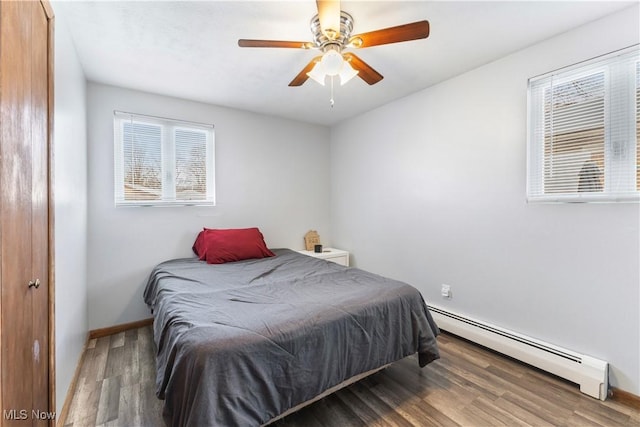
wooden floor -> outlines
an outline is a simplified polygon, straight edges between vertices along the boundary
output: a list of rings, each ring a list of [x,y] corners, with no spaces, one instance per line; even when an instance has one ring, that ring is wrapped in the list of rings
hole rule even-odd
[[[438,338],[442,358],[420,370],[413,355],[364,380],[325,398],[273,424],[277,427],[303,426],[307,427],[336,426],[609,426],[640,426],[640,414],[638,410],[614,401],[601,402],[580,393],[576,386],[445,333]],[[155,362],[151,326],[90,341],[86,352],[65,426],[108,426],[139,427],[162,426],[162,402],[154,396]]]

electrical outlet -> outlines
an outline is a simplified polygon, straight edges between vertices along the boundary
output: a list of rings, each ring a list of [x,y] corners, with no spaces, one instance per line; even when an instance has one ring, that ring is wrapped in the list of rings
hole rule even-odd
[[[446,284],[442,284],[441,287],[441,293],[442,297],[451,299],[450,298],[452,297],[451,288],[450,286]]]

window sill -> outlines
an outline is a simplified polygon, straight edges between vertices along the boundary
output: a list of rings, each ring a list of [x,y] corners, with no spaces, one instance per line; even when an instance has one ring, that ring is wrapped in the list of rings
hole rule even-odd
[[[165,201],[143,202],[139,201],[131,202],[124,202],[120,201],[115,203],[115,208],[126,207],[175,207],[198,206],[215,206],[215,201]]]
[[[574,194],[566,195],[559,195],[527,196],[527,203],[629,203],[640,202],[640,193],[628,193],[626,194],[590,194],[578,195]]]

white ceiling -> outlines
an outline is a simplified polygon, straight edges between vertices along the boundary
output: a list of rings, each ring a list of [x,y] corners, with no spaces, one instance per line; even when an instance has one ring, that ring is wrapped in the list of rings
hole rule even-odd
[[[342,9],[354,17],[354,34],[426,19],[431,23],[431,34],[427,39],[361,49],[356,53],[385,77],[382,81],[371,87],[357,77],[344,86],[335,85],[335,107],[329,107],[330,86],[323,87],[309,79],[302,87],[292,88],[287,85],[318,52],[314,50],[238,48],[238,38],[310,41],[309,21],[316,12],[315,0],[294,1],[159,1],[91,1],[53,2],[55,12],[60,18],[58,25],[68,25],[87,79],[92,81],[320,124],[331,125],[462,73],[548,38],[632,5],[637,2],[608,1],[498,2],[471,1],[342,1]]]

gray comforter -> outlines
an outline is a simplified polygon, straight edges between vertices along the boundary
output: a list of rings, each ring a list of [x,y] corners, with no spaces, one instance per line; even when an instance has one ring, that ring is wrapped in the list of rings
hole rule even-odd
[[[287,249],[275,249],[276,257],[210,266],[197,258],[172,260],[158,265],[151,274],[143,297],[154,313],[154,335],[157,348],[157,396],[165,401],[163,413],[166,424],[172,426],[249,426],[262,424],[291,408],[356,375],[398,360],[417,352],[421,367],[439,357],[435,336],[438,330],[419,292],[412,286],[364,271],[309,257]]]

